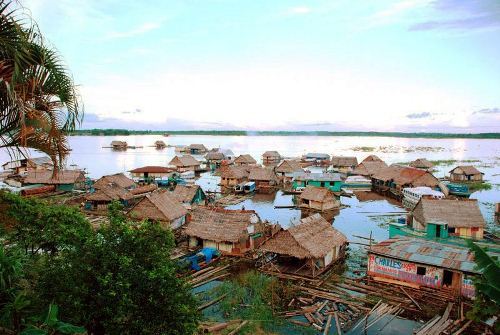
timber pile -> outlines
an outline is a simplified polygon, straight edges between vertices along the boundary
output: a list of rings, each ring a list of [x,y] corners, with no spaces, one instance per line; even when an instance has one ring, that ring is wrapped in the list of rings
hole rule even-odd
[[[225,196],[215,201],[215,205],[224,207],[225,206],[235,205],[242,202],[247,199],[251,198],[251,195],[237,195],[232,194]]]
[[[437,315],[426,323],[420,328],[413,333],[416,335],[430,335],[449,334],[458,335],[463,333],[467,331],[472,322],[471,320],[465,320],[463,313],[460,318],[454,320],[450,317],[453,306],[453,303],[449,303],[442,316]]]
[[[228,276],[230,273],[227,272],[227,269],[232,265],[221,266],[217,267],[209,266],[192,274],[188,282],[194,288],[201,286],[215,280],[219,280]]]

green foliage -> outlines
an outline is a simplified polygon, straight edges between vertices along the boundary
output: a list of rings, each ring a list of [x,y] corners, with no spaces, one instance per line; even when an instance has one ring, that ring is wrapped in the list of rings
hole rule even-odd
[[[46,314],[43,319],[35,317],[30,319],[32,323],[23,330],[19,335],[48,335],[71,334],[82,334],[86,332],[85,328],[73,325],[59,320],[58,317],[58,306],[56,305],[50,304]]]
[[[490,183],[486,182],[474,182],[472,183],[468,183],[469,190],[472,191],[488,190],[492,189],[492,185]]]

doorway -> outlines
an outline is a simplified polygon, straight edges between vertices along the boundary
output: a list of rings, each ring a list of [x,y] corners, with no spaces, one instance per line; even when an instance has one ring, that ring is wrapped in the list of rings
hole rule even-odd
[[[446,270],[444,270],[443,275],[443,283],[442,281],[443,286],[448,287],[452,287],[453,281],[453,272]]]

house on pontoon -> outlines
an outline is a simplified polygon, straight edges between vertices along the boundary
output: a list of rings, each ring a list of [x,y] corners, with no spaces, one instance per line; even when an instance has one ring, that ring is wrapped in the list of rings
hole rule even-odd
[[[208,149],[202,144],[192,144],[188,146],[186,146],[184,151],[187,153],[194,155],[201,155],[207,153]]]
[[[111,142],[111,148],[114,150],[126,150],[128,146],[127,142],[125,141],[123,141],[115,140]]]
[[[214,170],[220,167],[223,161],[226,159],[223,153],[218,151],[209,151],[205,156],[205,160],[206,160],[208,167],[209,165],[212,170]]]
[[[263,254],[264,263],[261,268],[265,271],[294,274],[312,277],[316,277],[325,271],[338,260],[344,258],[347,245],[347,237],[337,230],[318,213],[301,220],[298,224],[287,229],[282,229],[262,244],[260,250]]]
[[[201,170],[200,162],[196,160],[193,156],[189,155],[184,155],[180,156],[175,156],[169,163],[169,165],[171,165],[175,166],[177,171],[182,173],[183,172],[191,171],[195,172]]]
[[[356,166],[354,170],[349,174],[352,175],[357,175],[369,178],[376,173],[385,168],[387,168],[387,164],[384,162],[380,160],[366,160],[368,161],[363,161]]]
[[[331,165],[330,164],[330,155],[329,155],[325,153],[308,153],[302,156],[302,162],[308,165],[325,166]]]
[[[298,206],[302,209],[306,209],[320,212],[334,210],[340,208],[340,202],[336,198],[334,192],[329,189],[325,187],[307,186],[303,191],[298,197]]]
[[[155,166],[145,166],[143,167],[137,168],[129,171],[132,177],[133,178],[141,182],[148,183],[152,183],[158,180],[164,180],[174,176],[176,174],[175,169],[171,167]]]
[[[160,150],[166,148],[167,146],[164,141],[160,140],[156,140],[154,144],[157,150],[158,149]]]
[[[450,171],[450,181],[455,182],[482,182],[484,173],[480,172],[478,169],[473,166],[458,166]]]
[[[198,185],[195,184],[191,185],[176,185],[175,189],[171,193],[174,198],[182,204],[188,207],[192,205],[197,205],[204,204],[206,200],[206,196],[202,188]]]
[[[295,174],[300,173],[304,171],[300,164],[300,162],[295,160],[284,160],[276,167],[275,171],[279,179],[282,183],[287,184],[291,183]]]
[[[237,185],[248,181],[248,179],[250,168],[246,166],[223,166],[220,171],[221,171],[221,180],[220,185],[225,188],[230,189]]]
[[[358,164],[357,158],[352,156],[332,156],[331,162],[332,168],[338,172],[347,174],[351,172],[355,169]]]
[[[250,169],[250,172],[248,177],[249,181],[256,183],[255,184],[255,188],[257,192],[271,192],[277,188],[278,184],[278,179],[274,171],[275,170],[271,168],[261,167],[254,167]]]
[[[301,189],[310,186],[325,187],[329,189],[334,192],[340,192],[342,185],[342,179],[340,174],[336,173],[313,173],[304,172],[300,173],[296,173],[293,178],[292,187],[293,190]]]
[[[136,183],[131,179],[126,176],[122,173],[116,173],[118,174],[107,175],[102,177],[95,181],[92,185],[94,189],[101,189],[111,184],[114,184],[126,190],[128,190],[132,189],[136,187]]]
[[[93,192],[89,193],[85,195],[85,210],[99,210],[103,211],[107,210],[108,206],[114,201],[119,201],[122,205],[126,207],[130,205],[130,201],[134,198],[134,195],[126,189],[117,184],[113,182],[109,182],[111,183],[103,184],[101,183],[97,189]]]
[[[251,155],[247,154],[243,154],[239,156],[234,160],[234,165],[239,166],[254,166],[258,163],[257,162]]]
[[[28,171],[22,181],[23,186],[26,185],[36,185],[38,184],[42,186],[53,185],[56,191],[66,191],[81,190],[85,189],[85,175],[83,171],[79,170],[59,170],[55,176],[54,172],[50,170],[36,170],[34,171]]]
[[[434,168],[434,164],[426,159],[424,158],[418,158],[410,163],[409,166],[411,167],[420,169],[430,171]]]
[[[374,154],[367,156],[361,163],[377,161],[379,162],[383,162],[383,160],[379,157],[376,155],[372,155]]]
[[[281,155],[276,151],[267,151],[263,153],[262,157],[263,165],[270,166],[274,166],[280,163],[281,159]]]

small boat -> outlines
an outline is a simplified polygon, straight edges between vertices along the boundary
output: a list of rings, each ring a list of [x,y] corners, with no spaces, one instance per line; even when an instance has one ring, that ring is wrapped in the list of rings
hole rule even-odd
[[[235,193],[244,193],[244,187],[246,183],[244,182],[239,184],[238,184],[234,186],[234,189]]]
[[[469,191],[469,187],[467,185],[461,184],[456,184],[450,183],[446,185],[449,191],[449,194],[464,197],[468,197],[473,193]]]
[[[256,186],[255,182],[248,182],[244,184],[244,193],[251,193],[255,191],[256,190]]]

